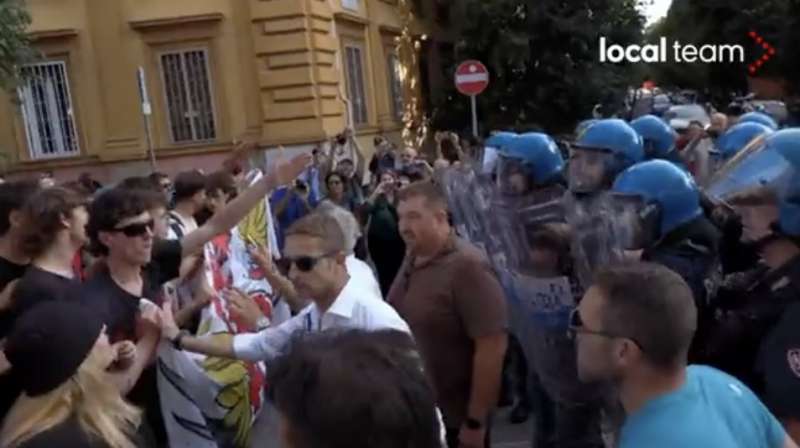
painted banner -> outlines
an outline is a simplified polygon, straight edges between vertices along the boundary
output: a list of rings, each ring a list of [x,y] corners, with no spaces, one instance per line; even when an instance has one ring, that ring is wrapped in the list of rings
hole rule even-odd
[[[264,402],[265,365],[189,353],[176,350],[169,343],[163,343],[159,349],[158,382],[162,409],[171,447],[212,448],[246,448],[249,443],[251,427]],[[213,338],[229,338],[235,334],[258,331],[230,314],[228,303],[219,292],[232,287],[240,288],[254,299],[268,319],[275,323],[287,318],[276,314],[288,314],[285,305],[279,309],[274,308],[272,290],[263,273],[252,261],[246,248],[246,242],[262,243],[275,252],[277,245],[268,196],[232,231],[214,238],[205,248],[205,278],[216,293],[209,305],[203,309],[197,335]],[[250,177],[253,183],[261,176],[259,172]]]

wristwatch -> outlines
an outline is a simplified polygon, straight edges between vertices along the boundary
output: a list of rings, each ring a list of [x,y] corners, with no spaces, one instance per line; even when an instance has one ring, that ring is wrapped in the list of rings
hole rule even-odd
[[[483,428],[483,423],[479,420],[471,417],[467,417],[465,420],[465,426],[469,429],[473,430],[477,430]]]
[[[183,338],[191,334],[186,330],[180,330],[176,336],[172,339],[170,341],[175,349],[179,350],[183,350],[182,343]]]

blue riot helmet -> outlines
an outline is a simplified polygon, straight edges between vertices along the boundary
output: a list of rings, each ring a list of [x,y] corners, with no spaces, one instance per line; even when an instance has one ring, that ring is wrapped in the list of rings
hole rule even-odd
[[[731,127],[717,139],[716,146],[719,156],[722,161],[728,160],[735,155],[755,138],[765,134],[771,134],[774,130],[762,124],[752,121],[741,122]]]
[[[574,193],[591,193],[610,188],[616,175],[628,167],[644,159],[644,152],[641,136],[627,123],[620,119],[602,119],[591,125],[581,134],[577,138],[570,151],[570,159],[568,167],[568,177],[569,189]]]
[[[637,243],[632,247],[641,248],[663,238],[671,232],[702,215],[699,190],[691,175],[667,160],[652,160],[633,165],[618,176],[614,183],[612,190],[616,198],[627,198],[631,201],[634,218],[631,226],[637,228]]]
[[[489,174],[495,171],[497,162],[498,150],[506,145],[518,135],[512,132],[499,131],[494,133],[484,141],[484,150],[482,162],[482,174]]]
[[[576,139],[581,137],[580,136],[586,131],[586,129],[600,120],[597,119],[592,118],[594,119],[589,119],[581,121],[576,127],[574,132],[576,137]]]
[[[766,146],[774,150],[791,166],[791,170],[786,176],[786,181],[779,192],[780,198],[780,215],[778,225],[780,231],[789,236],[796,238],[800,237],[800,128],[792,128],[779,131],[766,138]]]
[[[504,131],[499,131],[494,133],[488,138],[484,141],[484,146],[487,146],[499,149],[518,136],[516,133]]]
[[[654,115],[644,115],[630,122],[630,126],[642,137],[645,155],[646,160],[655,158],[664,159],[674,150],[675,146],[676,135],[672,128],[660,118]]]
[[[504,194],[519,195],[528,192],[534,188],[549,186],[561,180],[564,166],[564,161],[559,148],[555,141],[549,135],[535,132],[520,135],[510,141],[498,151],[497,181]]]
[[[773,130],[777,130],[779,126],[773,118],[763,112],[749,112],[744,114],[739,117],[738,123],[753,122],[761,124],[768,127]]]

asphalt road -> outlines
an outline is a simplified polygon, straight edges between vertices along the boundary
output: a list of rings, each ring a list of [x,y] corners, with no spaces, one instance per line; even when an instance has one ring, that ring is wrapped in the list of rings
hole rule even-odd
[[[508,422],[508,414],[511,408],[503,408],[494,420],[492,439],[492,448],[531,448],[532,424],[531,417],[527,422],[514,425]]]

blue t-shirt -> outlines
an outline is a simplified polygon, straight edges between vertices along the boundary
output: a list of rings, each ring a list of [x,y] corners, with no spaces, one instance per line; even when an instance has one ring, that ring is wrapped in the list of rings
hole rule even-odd
[[[291,195],[282,214],[277,216],[275,229],[278,241],[279,249],[283,250],[285,239],[284,234],[293,223],[308,214],[312,210],[306,207],[302,199],[289,188],[285,187],[281,187],[273,192],[270,198],[270,204],[274,213],[279,204],[287,194]],[[310,194],[308,203],[311,208],[316,207],[316,199]]]
[[[707,448],[714,447],[737,448],[782,448],[787,435],[779,422],[744,384],[723,372],[704,366],[689,366],[687,370],[687,382],[678,390],[650,401],[640,410],[627,419],[621,431],[619,448]]]

